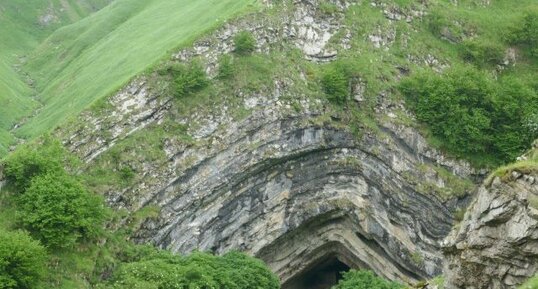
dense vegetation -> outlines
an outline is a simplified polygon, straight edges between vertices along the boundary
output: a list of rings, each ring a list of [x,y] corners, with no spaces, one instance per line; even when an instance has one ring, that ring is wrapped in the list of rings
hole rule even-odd
[[[408,107],[415,115],[432,144],[457,157],[467,159],[478,167],[493,167],[512,161],[529,147],[532,141],[538,137],[538,83],[533,72],[538,68],[535,50],[538,24],[538,7],[530,1],[517,2],[521,9],[517,10],[512,1],[498,1],[482,7],[473,1],[463,1],[456,6],[442,1],[433,1],[430,5],[430,13],[422,19],[413,21],[411,25],[397,24],[394,29],[399,36],[392,45],[383,49],[373,48],[362,38],[352,41],[353,49],[339,54],[339,60],[322,67],[319,79],[322,90],[330,101],[349,110],[355,110],[350,102],[358,84],[364,88],[359,98],[364,98],[360,110],[362,115],[374,119],[378,118],[374,109],[383,94],[400,92]],[[391,24],[375,9],[365,6],[348,14],[348,25],[357,25],[358,33],[370,33],[381,30],[391,34]],[[435,56],[435,64],[425,64],[410,60],[414,57],[420,59],[422,55]],[[415,6],[414,1],[398,1],[395,5],[405,10]],[[416,125],[415,121],[402,117],[401,121],[407,125]],[[404,63],[396,73],[393,66]]]
[[[36,288],[45,273],[46,252],[44,247],[39,244],[39,242],[34,240],[27,234],[21,231],[12,231],[10,232],[0,229],[0,288],[8,289],[15,288]]]
[[[536,74],[538,54],[538,10],[534,1],[492,1],[491,6],[482,7],[475,1],[433,1],[428,4],[428,15],[410,22],[386,20],[382,10],[367,3],[350,6],[344,18],[352,31],[351,49],[339,51],[337,62],[319,65],[305,60],[302,53],[287,44],[266,54],[256,53],[256,41],[250,32],[241,32],[234,38],[235,52],[220,58],[217,80],[210,80],[199,62],[166,66],[165,75],[176,98],[177,113],[185,114],[209,110],[212,106],[227,105],[234,118],[240,119],[248,114],[237,94],[272,91],[275,80],[289,80],[291,93],[281,97],[291,101],[293,109],[301,110],[299,97],[326,97],[332,105],[328,114],[337,115],[354,132],[367,129],[380,134],[378,123],[382,117],[374,108],[385,97],[396,100],[402,95],[408,108],[414,112],[421,125],[401,112],[394,121],[421,128],[435,145],[456,156],[470,159],[476,166],[493,166],[511,161],[525,150],[538,134],[538,107]],[[217,257],[202,252],[183,257],[149,247],[130,244],[127,236],[143,220],[156,215],[152,207],[131,215],[106,209],[99,195],[94,193],[131,184],[145,161],[157,163],[166,157],[162,148],[162,139],[178,139],[190,145],[193,141],[184,125],[166,118],[162,129],[150,128],[135,133],[105,153],[89,168],[82,169],[57,141],[45,138],[37,149],[34,145],[22,146],[4,162],[8,188],[0,193],[0,288],[78,288],[90,285],[99,288],[185,288],[202,284],[216,288],[278,288],[277,280],[260,262],[238,253]],[[150,67],[171,49],[189,43],[209,29],[248,7],[253,1],[119,0],[109,7],[106,0],[81,1],[61,1],[70,7],[53,26],[35,28],[35,20],[44,8],[42,1],[35,0],[13,6],[16,1],[0,1],[0,34],[6,36],[0,44],[0,156],[4,156],[16,137],[35,137],[117,89],[130,78]],[[361,288],[398,288],[397,284],[382,281],[370,272],[348,272],[336,289]],[[538,154],[532,153],[528,159],[499,169],[495,174],[505,176],[512,170],[537,170]],[[379,48],[366,40],[371,33],[384,34],[395,30],[397,37],[392,46]],[[337,13],[338,7],[325,1],[318,9],[327,17]],[[421,1],[386,1],[405,11]],[[358,84],[364,88],[359,105],[352,100]],[[506,64],[507,52],[511,49],[517,54],[517,62]],[[424,64],[421,56],[431,54],[439,65]],[[12,130],[14,124],[32,115],[23,127]],[[330,45],[341,40],[342,35],[336,35]],[[21,23],[33,29],[20,30]],[[271,11],[278,22],[278,12]],[[95,15],[90,13],[107,6]],[[117,228],[120,219],[125,227]],[[56,8],[59,1],[51,1]]]
[[[490,161],[497,164],[511,161],[529,147],[530,143],[538,136],[538,131],[532,129],[538,110],[538,96],[532,88],[527,86],[516,78],[508,77],[495,81],[489,75],[472,67],[465,66],[452,68],[442,74],[433,74],[429,72],[421,72],[401,82],[400,89],[407,99],[407,103],[415,112],[418,120],[427,124],[433,135],[439,138],[446,149],[463,157],[478,159],[496,158]]]
[[[262,262],[238,252],[232,252],[220,257],[198,252],[188,256],[180,256],[148,246],[134,245],[128,241],[128,232],[146,218],[155,214],[151,208],[147,208],[131,216],[105,208],[102,198],[92,192],[84,185],[84,176],[75,174],[79,169],[79,162],[64,149],[58,141],[46,136],[38,143],[23,146],[3,162],[5,176],[8,181],[7,189],[0,191],[0,288],[18,289],[29,288],[81,288],[91,286],[97,288],[173,288],[184,289],[191,288],[264,289],[279,288],[279,281]],[[124,228],[112,230],[104,228],[115,228],[121,219],[124,223]]]
[[[335,286],[331,289],[401,289],[405,287],[397,283],[388,281],[377,276],[370,271],[361,271],[351,270],[343,274],[343,279]]]
[[[158,252],[154,251],[138,258],[134,261],[122,265],[117,271],[111,283],[113,288],[122,289],[141,288],[139,289],[166,288],[170,289],[203,288],[242,289],[280,289],[279,281],[266,267],[262,262],[236,252],[232,252],[219,257],[204,253],[196,252],[186,257],[177,256],[164,251]]]

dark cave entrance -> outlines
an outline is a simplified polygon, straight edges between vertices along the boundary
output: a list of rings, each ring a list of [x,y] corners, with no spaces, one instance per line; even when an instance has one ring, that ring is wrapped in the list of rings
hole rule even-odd
[[[315,265],[310,269],[292,278],[282,285],[282,289],[328,289],[337,284],[342,277],[342,272],[346,272],[350,270],[349,266],[339,260],[334,256],[331,257]]]

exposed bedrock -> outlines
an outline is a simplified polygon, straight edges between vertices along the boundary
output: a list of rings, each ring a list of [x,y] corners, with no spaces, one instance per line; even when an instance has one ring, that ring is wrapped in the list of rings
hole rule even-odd
[[[467,288],[486,289],[515,288],[538,272],[538,183],[536,175],[527,175],[517,172],[513,172],[508,180],[502,181],[498,178],[494,179],[491,185],[481,187],[477,196],[459,227],[452,232],[444,245],[446,260],[446,288]]]
[[[447,201],[434,194],[425,194],[416,190],[420,183],[409,181],[422,179],[424,172],[416,167],[429,165],[433,160],[417,152],[403,140],[386,135],[382,140],[375,135],[366,134],[360,139],[341,128],[305,123],[307,116],[271,119],[249,119],[239,129],[239,134],[220,150],[198,159],[197,163],[174,178],[165,186],[144,197],[147,203],[161,208],[161,214],[157,220],[148,221],[134,238],[140,242],[152,242],[176,252],[189,252],[196,249],[213,251],[219,253],[234,249],[244,250],[265,260],[285,283],[296,275],[306,273],[318,263],[333,258],[351,268],[369,268],[390,279],[411,282],[440,274],[443,263],[439,243],[450,231],[453,221],[452,213],[457,204],[455,200]],[[186,150],[176,155],[179,158],[197,153]]]
[[[146,221],[132,238],[139,243],[150,242],[178,253],[186,253],[198,249],[220,253],[234,249],[245,251],[266,261],[281,279],[285,289],[305,289],[304,278],[320,271],[324,277],[320,282],[332,283],[336,268],[368,268],[385,277],[405,283],[440,275],[443,265],[440,243],[452,228],[454,211],[465,205],[468,191],[453,188],[454,182],[465,182],[472,173],[467,163],[449,159],[430,147],[415,129],[391,122],[395,114],[391,109],[404,109],[402,103],[382,103],[376,109],[379,119],[379,130],[354,123],[357,132],[352,134],[346,112],[339,114],[326,100],[294,93],[292,79],[274,79],[274,89],[256,93],[241,91],[225,97],[235,98],[234,107],[227,102],[185,115],[178,115],[171,96],[151,86],[151,76],[136,79],[110,99],[100,111],[88,111],[81,115],[80,120],[58,132],[67,147],[90,165],[130,135],[163,126],[167,121],[184,125],[193,142],[187,145],[167,130],[162,139],[163,160],[138,164],[137,173],[141,176],[129,187],[103,192],[112,206],[134,212],[148,205],[160,208],[159,216]],[[185,62],[198,56],[205,61],[209,75],[215,74],[218,57],[233,50],[233,36],[242,29],[252,32],[258,43],[257,51],[264,53],[288,43],[301,50],[306,58],[318,62],[330,61],[337,56],[327,42],[334,34],[343,33],[342,47],[348,50],[351,34],[342,21],[349,1],[333,1],[340,12],[331,17],[318,12],[318,1],[292,1],[279,19],[255,16],[226,25],[210,36],[175,54],[174,59]],[[245,120],[234,116],[234,110],[247,110],[249,115]]]

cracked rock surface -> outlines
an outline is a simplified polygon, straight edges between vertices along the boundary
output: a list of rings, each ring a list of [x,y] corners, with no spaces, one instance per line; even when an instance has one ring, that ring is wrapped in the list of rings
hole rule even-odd
[[[513,172],[509,181],[505,182],[496,177],[490,186],[482,186],[476,198],[459,227],[449,237],[444,245],[446,261],[445,275],[447,284],[445,288],[468,288],[487,289],[515,288],[534,275],[538,270],[538,201],[538,184],[535,176]]]

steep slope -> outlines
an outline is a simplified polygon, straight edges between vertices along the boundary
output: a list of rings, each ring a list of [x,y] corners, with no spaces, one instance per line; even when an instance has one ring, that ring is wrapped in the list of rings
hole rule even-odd
[[[33,98],[35,93],[31,84],[24,74],[20,72],[20,64],[29,52],[39,45],[39,43],[57,28],[78,21],[108,4],[109,0],[96,0],[84,1],[80,0],[60,1],[47,1],[41,0],[19,1],[1,0],[0,5],[0,104],[0,157],[7,152],[9,145],[13,144],[14,138],[9,132],[15,124],[25,117],[31,115],[33,110],[39,106],[39,102]]]
[[[256,4],[253,0],[227,1],[205,0],[199,1],[177,0],[155,1],[139,0],[120,0],[113,3],[97,13],[72,25],[60,29],[52,35],[31,54],[24,68],[35,81],[35,86],[40,95],[40,100],[44,107],[15,133],[21,137],[34,137],[54,127],[70,116],[74,116],[96,100],[113,92],[124,84],[132,77],[148,68],[173,48],[185,45],[203,33],[234,15],[240,13],[251,4]]]
[[[466,204],[466,198],[472,190],[472,171],[467,163],[449,159],[430,147],[416,129],[403,123],[412,118],[398,98],[388,96],[390,89],[382,86],[375,90],[379,77],[399,78],[394,62],[377,71],[362,76],[372,82],[355,84],[352,100],[342,107],[327,101],[313,75],[325,67],[317,62],[329,62],[354,51],[349,44],[358,45],[367,53],[385,55],[385,48],[366,40],[363,33],[347,34],[354,27],[346,19],[364,19],[363,10],[377,21],[391,25],[404,24],[397,20],[390,20],[379,8],[342,2],[331,4],[335,12],[326,14],[318,2],[290,1],[230,23],[186,49],[174,54],[171,63],[166,63],[155,72],[139,77],[103,104],[80,115],[80,119],[58,130],[56,134],[65,140],[65,145],[87,162],[88,184],[105,194],[113,207],[135,211],[148,206],[160,208],[159,216],[144,223],[133,239],[141,243],[150,242],[178,253],[185,253],[198,249],[221,253],[238,248],[265,260],[289,289],[326,263],[335,260],[351,268],[369,268],[384,277],[410,283],[440,274],[443,265],[439,242],[450,232],[455,212]],[[167,66],[199,60],[213,78],[209,88],[176,100]],[[222,56],[234,51],[234,36],[245,30],[251,32],[257,43],[255,55],[232,55],[232,77],[220,79]],[[399,14],[412,19],[421,13],[414,10]]]
[[[538,140],[533,150],[523,157],[523,161],[499,170],[480,188],[476,199],[470,207],[463,220],[447,239],[444,245],[445,255],[447,259],[445,275],[447,283],[445,288],[514,288],[538,273]]]
[[[535,63],[504,41],[493,64],[476,62],[460,55],[468,40],[484,37],[500,41],[494,30],[506,29],[507,22],[491,22],[491,15],[502,14],[495,20],[522,17],[517,10],[532,5],[534,1],[457,1],[290,1],[270,1],[263,10],[232,21],[183,50],[177,51],[156,68],[137,77],[112,96],[98,103],[55,131],[67,147],[85,161],[84,175],[86,184],[106,197],[111,206],[134,213],[146,207],[160,210],[132,234],[132,240],[171,249],[178,254],[198,249],[221,253],[233,249],[239,249],[264,259],[279,276],[285,288],[304,288],[308,278],[324,270],[335,275],[340,268],[366,268],[390,279],[411,283],[441,274],[443,265],[441,243],[469,201],[474,188],[473,180],[483,178],[464,161],[455,160],[430,145],[423,132],[428,130],[417,122],[396,87],[400,80],[420,68],[433,75],[456,65],[476,66],[486,73],[501,77],[518,76],[532,84]],[[58,56],[48,54],[56,36],[52,36],[26,67],[41,77],[40,89],[60,95],[59,99],[49,96],[50,105],[18,132],[30,135],[61,120],[64,113],[75,114],[97,98],[96,93],[115,88],[126,75],[108,67],[109,62],[128,70],[142,67],[146,60],[137,58],[129,67],[117,56],[126,46],[115,46],[116,39],[135,37],[125,31],[134,23],[147,19],[145,11],[161,11],[164,2],[149,1],[138,5],[107,8],[129,17],[114,22],[102,13],[86,19],[104,20],[106,34],[77,25],[58,31],[58,35],[81,35],[80,42],[67,43],[66,63],[47,61]],[[252,36],[255,46],[254,53],[239,53],[235,36]],[[66,101],[68,94],[62,91],[62,84],[74,86],[73,102]],[[158,42],[145,30],[141,43],[163,42]],[[97,54],[106,56],[93,67],[91,62]],[[335,96],[329,82],[341,84]],[[39,67],[60,73],[49,77]],[[186,91],[184,85],[197,88]],[[172,17],[167,22],[181,21]]]

